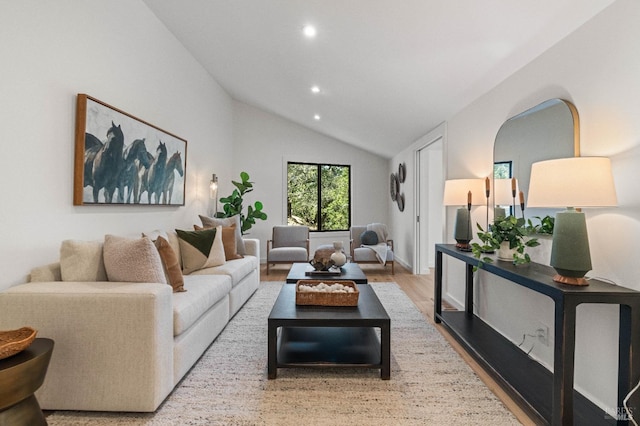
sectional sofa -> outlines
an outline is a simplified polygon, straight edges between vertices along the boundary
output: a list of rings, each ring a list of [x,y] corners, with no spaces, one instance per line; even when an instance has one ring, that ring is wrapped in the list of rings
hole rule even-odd
[[[244,256],[213,267],[207,267],[184,275],[184,292],[174,292],[171,285],[156,282],[64,281],[60,262],[33,269],[29,283],[17,285],[0,293],[0,331],[28,325],[38,330],[38,336],[52,338],[56,344],[44,384],[36,394],[41,407],[46,410],[124,411],[145,412],[155,411],[176,385],[196,362],[229,321],[259,287],[259,240],[243,238]],[[181,249],[178,237],[173,230],[166,233],[172,249],[179,254]]]

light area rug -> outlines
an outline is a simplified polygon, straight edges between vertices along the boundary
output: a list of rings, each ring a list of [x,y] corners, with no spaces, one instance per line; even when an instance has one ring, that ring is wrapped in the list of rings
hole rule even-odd
[[[519,424],[515,417],[482,382],[439,333],[422,315],[396,283],[375,283],[371,284],[391,318],[391,380],[380,380],[379,370],[353,369],[279,369],[277,380],[267,380],[267,317],[283,283],[263,282],[255,294],[232,320],[196,364],[155,413],[123,413],[55,412],[47,418],[49,425],[368,425],[504,425]]]

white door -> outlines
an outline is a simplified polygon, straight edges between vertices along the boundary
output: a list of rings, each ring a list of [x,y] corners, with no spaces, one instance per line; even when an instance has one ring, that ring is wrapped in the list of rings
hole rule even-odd
[[[416,207],[416,267],[413,273],[422,274],[429,274],[429,270],[435,266],[435,244],[443,242],[443,210],[442,205],[444,173],[443,138],[439,136],[417,151],[416,158],[418,173],[416,187],[417,198]]]

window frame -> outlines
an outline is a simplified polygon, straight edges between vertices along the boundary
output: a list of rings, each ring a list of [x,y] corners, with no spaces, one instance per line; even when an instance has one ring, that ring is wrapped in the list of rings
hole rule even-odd
[[[318,202],[316,206],[316,213],[318,218],[318,229],[310,230],[310,232],[328,233],[331,232],[348,232],[350,229],[352,221],[352,166],[349,164],[325,163],[320,163],[304,161],[299,161],[287,160],[285,163],[285,213],[285,223],[288,222],[289,216],[289,184],[288,173],[290,164],[309,166],[315,166],[317,169],[317,198]],[[348,169],[348,206],[347,211],[348,217],[348,221],[346,229],[330,229],[328,230],[322,229],[321,213],[322,187],[322,175],[321,170],[323,166],[336,167],[343,167]]]

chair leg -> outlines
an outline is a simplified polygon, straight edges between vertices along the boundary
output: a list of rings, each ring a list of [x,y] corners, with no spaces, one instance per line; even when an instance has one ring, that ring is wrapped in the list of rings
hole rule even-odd
[[[269,274],[269,263],[267,260],[266,267],[266,272],[268,276]]]
[[[392,275],[394,275],[394,266],[395,262],[392,261],[391,264],[392,271]]]

